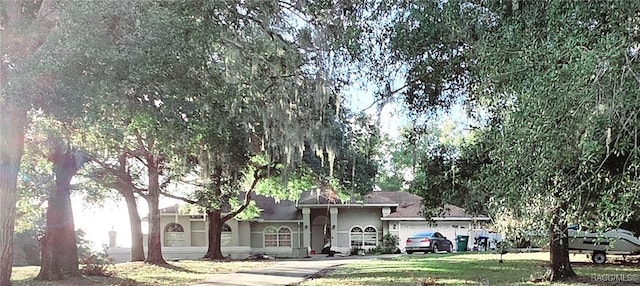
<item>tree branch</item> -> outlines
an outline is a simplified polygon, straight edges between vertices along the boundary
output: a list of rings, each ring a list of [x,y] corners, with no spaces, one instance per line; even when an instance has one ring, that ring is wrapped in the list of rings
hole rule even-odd
[[[125,169],[125,158],[128,152],[123,152],[125,153],[120,154],[118,159],[121,165],[117,166],[113,166],[94,157],[88,156],[89,159],[97,164],[104,170],[108,173],[116,177],[118,182],[112,183],[100,182],[106,186],[115,189],[122,193],[122,189],[129,187],[133,193],[138,194],[146,200],[149,198],[145,193],[147,189],[140,188],[134,184],[129,173]]]
[[[400,92],[416,82],[420,80],[418,79],[414,79],[402,86],[394,90],[389,90],[385,97],[380,98],[376,100],[368,106],[365,108],[361,110],[357,113],[362,113],[378,104],[379,104],[384,101],[388,101],[391,98],[395,96]]]
[[[221,218],[221,222],[223,223],[236,216],[245,210],[249,205],[252,200],[252,194],[255,188],[260,180],[266,177],[266,175],[262,174],[262,171],[265,171],[272,167],[271,165],[267,165],[257,166],[256,164],[252,164],[257,167],[254,175],[254,179],[250,188],[245,194],[244,203],[237,209],[227,214]],[[276,164],[278,163],[273,163]]]
[[[166,197],[175,199],[180,200],[187,203],[195,205],[200,205],[200,200],[197,201],[189,199],[184,197],[171,194],[161,191],[160,190],[160,194]]]

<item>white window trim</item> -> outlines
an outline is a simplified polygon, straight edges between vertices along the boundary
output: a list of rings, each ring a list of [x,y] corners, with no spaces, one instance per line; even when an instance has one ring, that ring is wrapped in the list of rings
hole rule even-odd
[[[375,226],[371,225],[363,226],[365,227],[358,225],[353,225],[349,230],[349,243],[350,247],[369,248],[378,246],[378,230]],[[371,233],[371,234],[375,233],[375,245],[365,245],[365,234],[368,234],[366,233]],[[362,232],[356,235],[361,236],[357,239],[362,243],[359,245],[352,245],[353,238],[354,234],[353,229],[357,227],[357,228],[361,228]],[[374,232],[366,232],[366,229],[370,227],[372,228],[376,231]]]
[[[171,222],[164,226],[164,238],[162,244],[163,246],[170,247],[178,247],[185,246],[186,240],[186,232],[184,231],[184,227],[182,224],[175,222]],[[183,230],[181,231],[170,231],[168,230],[169,226],[174,224],[178,226]],[[178,239],[174,237],[181,237],[181,239]]]
[[[290,227],[286,226],[274,227],[276,226],[269,226],[264,229],[262,233],[263,235],[263,247],[272,249],[277,248],[292,248],[293,246],[293,235],[294,233]],[[275,233],[271,233],[271,234],[275,234],[276,238],[276,246],[266,246],[266,238],[267,232],[265,232],[269,229],[275,229]],[[280,230],[284,228],[289,231],[289,246],[279,246],[281,245],[280,236]]]
[[[371,225],[369,225],[363,228],[363,247],[377,247],[379,238],[378,235],[378,230],[375,226]],[[375,234],[375,245],[365,245],[365,240],[366,242],[365,235],[368,234]],[[376,231],[374,232],[367,232],[366,229],[370,227],[372,228]]]

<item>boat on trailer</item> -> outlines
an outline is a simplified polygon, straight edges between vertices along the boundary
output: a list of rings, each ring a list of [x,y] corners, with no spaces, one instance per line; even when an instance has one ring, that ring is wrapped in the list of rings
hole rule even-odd
[[[627,256],[640,254],[640,239],[634,236],[633,232],[622,229],[611,230],[603,233],[596,233],[579,230],[576,226],[568,229],[569,243],[569,253],[583,253],[591,256],[591,260],[597,264],[601,264],[605,263],[607,259],[607,255],[618,255]]]

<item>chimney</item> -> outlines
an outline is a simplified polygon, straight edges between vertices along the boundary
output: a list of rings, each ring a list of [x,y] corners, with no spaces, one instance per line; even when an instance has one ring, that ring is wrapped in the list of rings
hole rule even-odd
[[[113,230],[112,230],[110,231],[109,232],[109,248],[116,248],[116,240],[117,232]]]

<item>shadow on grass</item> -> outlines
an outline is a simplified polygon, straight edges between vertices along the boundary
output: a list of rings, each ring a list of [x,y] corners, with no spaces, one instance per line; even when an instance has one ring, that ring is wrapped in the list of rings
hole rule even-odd
[[[170,270],[176,271],[178,272],[182,272],[194,274],[204,274],[207,272],[202,272],[196,271],[179,266],[169,263],[165,263],[167,264],[153,264],[153,265]]]
[[[541,282],[549,268],[549,262],[541,260],[525,259],[511,259],[499,264],[498,259],[477,259],[461,254],[444,254],[416,256],[416,255],[398,257],[395,261],[373,261],[348,265],[328,274],[325,278],[347,283],[352,281],[358,285],[388,285],[392,283],[396,285],[422,285],[419,281],[436,281],[437,285],[491,285],[520,285],[524,284],[535,285],[534,282]],[[571,280],[566,285],[578,283],[582,285],[617,285],[640,284],[640,269],[637,265],[631,266],[612,265],[604,266],[581,263],[572,263],[579,277]]]
[[[89,276],[79,276],[77,277],[68,277],[62,280],[52,281],[43,281],[32,279],[34,278],[16,280],[12,280],[12,286],[70,286],[99,285],[138,285],[136,281],[127,278],[113,277]]]

